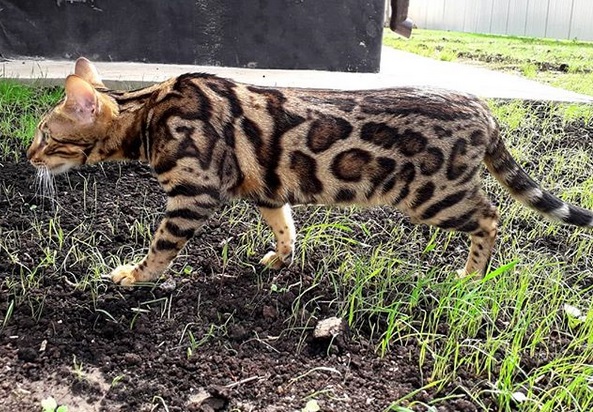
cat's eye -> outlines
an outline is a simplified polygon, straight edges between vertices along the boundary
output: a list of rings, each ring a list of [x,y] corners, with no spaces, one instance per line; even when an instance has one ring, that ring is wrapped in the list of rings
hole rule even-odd
[[[52,135],[49,129],[49,128],[44,125],[40,129],[40,131],[42,135],[42,141],[46,143],[49,143],[52,139],[53,141]]]

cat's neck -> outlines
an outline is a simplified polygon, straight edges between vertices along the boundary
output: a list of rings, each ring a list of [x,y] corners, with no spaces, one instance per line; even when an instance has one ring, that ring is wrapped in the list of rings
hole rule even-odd
[[[104,109],[108,112],[105,116],[110,117],[110,123],[105,135],[101,148],[98,152],[99,161],[139,160],[148,162],[150,157],[150,144],[142,126],[145,122],[147,110],[147,102],[153,92],[152,88],[129,92],[116,92],[106,91],[101,97],[104,102]]]

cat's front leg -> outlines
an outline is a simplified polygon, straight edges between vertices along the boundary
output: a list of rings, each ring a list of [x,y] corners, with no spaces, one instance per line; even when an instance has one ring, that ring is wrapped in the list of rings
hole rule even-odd
[[[276,250],[268,252],[261,260],[262,264],[274,269],[279,269],[284,266],[289,265],[292,261],[295,239],[296,236],[294,222],[292,218],[290,205],[286,204],[280,207],[274,208],[264,207],[260,206],[260,211],[264,219],[273,231],[276,243]]]
[[[152,281],[158,279],[196,231],[208,218],[213,211],[215,204],[200,202],[184,203],[169,198],[166,214],[155,233],[148,253],[141,262],[135,265],[123,265],[116,268],[111,274],[111,280],[123,286],[130,286],[137,282]]]

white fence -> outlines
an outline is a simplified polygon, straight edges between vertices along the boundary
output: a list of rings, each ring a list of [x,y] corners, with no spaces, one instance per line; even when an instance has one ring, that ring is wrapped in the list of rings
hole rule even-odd
[[[502,34],[561,39],[593,40],[593,0],[410,0],[408,15],[419,28],[447,30],[480,33]]]

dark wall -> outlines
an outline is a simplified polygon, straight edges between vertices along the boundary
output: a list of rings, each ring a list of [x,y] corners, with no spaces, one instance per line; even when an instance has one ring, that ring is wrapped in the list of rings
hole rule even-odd
[[[385,0],[0,0],[0,52],[4,57],[25,56],[37,56],[49,58],[72,59],[82,55],[98,61],[133,61],[268,68],[319,69],[345,71],[376,72],[379,67]]]

